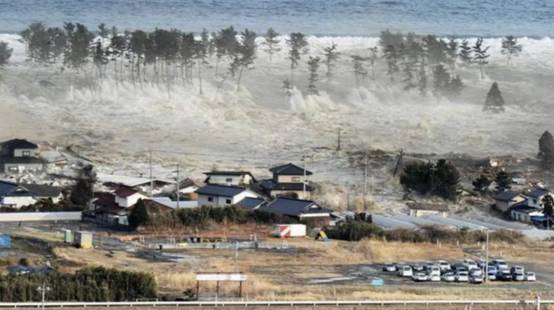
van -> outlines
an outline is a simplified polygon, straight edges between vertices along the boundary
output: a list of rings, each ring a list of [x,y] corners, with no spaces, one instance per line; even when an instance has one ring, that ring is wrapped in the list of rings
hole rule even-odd
[[[403,277],[412,277],[413,273],[412,268],[410,266],[406,265],[402,266],[398,269],[398,274]]]

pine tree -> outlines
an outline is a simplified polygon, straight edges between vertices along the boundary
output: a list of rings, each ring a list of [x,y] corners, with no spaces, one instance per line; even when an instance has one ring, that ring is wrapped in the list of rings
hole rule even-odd
[[[387,62],[387,75],[388,75],[391,82],[393,82],[395,74],[399,71],[398,62],[399,57],[397,49],[392,45],[388,45],[386,49],[385,47],[384,54],[384,56]]]
[[[511,188],[511,179],[509,175],[506,171],[502,170],[503,171],[498,172],[495,179],[496,187],[497,191],[503,191],[507,190]]]
[[[244,70],[249,68],[253,64],[256,57],[256,52],[257,48],[255,40],[256,40],[256,33],[247,29],[245,29],[241,34],[241,41],[238,43],[234,57],[234,59],[231,65],[231,70],[234,76],[234,72],[238,70],[237,89],[240,87],[241,78],[242,78]]]
[[[543,197],[541,203],[543,207],[543,213],[545,216],[547,222],[546,225],[548,229],[551,229],[552,225],[552,218],[554,214],[554,198],[549,194],[548,194]]]
[[[460,49],[458,55],[461,60],[463,64],[468,65],[472,63],[473,58],[472,53],[472,49],[469,44],[468,40],[463,40],[461,44],[460,45]]]
[[[356,55],[352,55],[354,56],[351,56],[353,66],[353,70],[356,86],[358,89],[361,80],[363,80],[367,77],[368,73],[366,66],[365,68],[365,63],[367,59],[364,57]]]
[[[140,200],[138,200],[138,201],[132,209],[128,217],[129,225],[133,228],[135,229],[139,227],[148,223],[150,217],[147,210],[145,205],[142,199]]]
[[[497,82],[494,82],[491,87],[487,95],[485,103],[483,110],[488,112],[488,111],[497,113],[500,112],[504,111],[504,100],[498,86]]]
[[[308,61],[309,79],[308,92],[311,94],[318,94],[318,91],[316,85],[317,80],[318,82],[318,71],[320,64],[320,60],[322,60],[318,57],[314,57],[310,56]]]
[[[488,64],[488,58],[491,56],[488,54],[488,50],[491,46],[483,47],[483,38],[478,38],[475,44],[472,49],[474,53],[474,56],[473,61],[477,63],[479,66],[480,70],[481,78],[484,78],[484,74],[483,69],[486,64]]]
[[[482,192],[486,192],[492,182],[486,175],[482,174],[477,178],[472,183],[474,187],[475,191]]]
[[[14,49],[9,48],[7,43],[5,42],[0,41],[0,68],[6,65],[8,62],[12,54],[13,50]]]
[[[329,46],[324,48],[325,63],[327,70],[326,75],[328,79],[330,79],[333,73],[334,64],[338,59],[340,54],[337,50],[337,44],[333,43]]]
[[[507,56],[507,63],[510,64],[511,62],[512,57],[517,57],[522,51],[522,45],[518,43],[518,39],[513,36],[510,35],[505,37],[502,41],[502,47],[501,52],[502,54]]]
[[[544,167],[549,168],[554,167],[554,140],[553,136],[548,132],[550,131],[545,131],[540,138],[538,142],[539,148],[538,158],[542,160]]]
[[[290,71],[290,80],[291,85],[294,85],[294,71],[297,66],[303,54],[307,53],[307,49],[308,43],[306,39],[304,34],[297,32],[295,33],[291,33],[289,38],[286,42],[289,47],[289,49]]]
[[[269,28],[265,34],[264,37],[264,42],[263,44],[267,47],[266,50],[269,56],[269,63],[270,61],[271,63],[273,54],[281,50],[279,46],[280,40],[276,38],[280,35],[273,28]]]
[[[448,62],[450,66],[450,70],[453,71],[455,67],[457,58],[458,58],[458,42],[453,39],[450,39],[448,43],[447,52],[448,58],[447,62]]]

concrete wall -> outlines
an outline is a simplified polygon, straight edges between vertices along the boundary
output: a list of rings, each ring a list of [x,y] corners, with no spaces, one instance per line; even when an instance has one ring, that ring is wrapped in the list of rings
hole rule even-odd
[[[39,221],[81,221],[82,217],[82,212],[10,212],[6,213],[0,213],[0,222],[16,222]]]

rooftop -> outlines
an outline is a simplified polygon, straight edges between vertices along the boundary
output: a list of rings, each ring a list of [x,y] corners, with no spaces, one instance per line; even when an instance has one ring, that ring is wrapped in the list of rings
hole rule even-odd
[[[238,204],[238,206],[251,210],[256,209],[265,203],[265,200],[261,198],[254,198],[249,197],[242,199]]]
[[[273,174],[280,175],[304,175],[304,172],[306,175],[310,175],[314,174],[310,171],[306,170],[302,167],[290,163],[282,165],[281,165],[271,168],[270,170]]]
[[[333,211],[320,206],[313,201],[309,200],[303,200],[280,197],[276,199],[261,207],[260,206],[260,210],[279,214],[289,216],[293,216],[298,217],[305,214],[325,214],[328,216]]]
[[[526,196],[533,198],[539,198],[543,196],[548,193],[549,193],[549,190],[544,188],[542,188],[536,187],[526,194]]]
[[[8,148],[12,150],[17,149],[37,149],[38,147],[37,145],[24,139],[13,139],[11,140],[5,141],[0,144],[3,148]]]
[[[58,187],[48,186],[50,185],[30,184],[19,184],[15,189],[5,196],[20,196],[26,197],[24,196],[43,197],[56,197],[60,195],[62,191],[62,189]]]
[[[519,193],[511,191],[502,191],[495,195],[495,200],[508,202],[513,200],[516,197],[520,195]]]
[[[246,190],[245,188],[237,186],[230,186],[214,184],[209,184],[197,190],[197,194],[204,195],[220,196],[227,197],[233,197],[241,193]]]
[[[302,191],[304,188],[303,183],[280,183],[276,182],[272,179],[268,179],[270,180],[264,180],[260,182],[260,186],[264,189],[269,190],[273,190],[294,191]],[[306,184],[305,190],[309,192],[313,190],[313,189],[310,185]]]
[[[115,195],[119,197],[125,198],[133,195],[139,193],[139,192],[131,188],[125,186],[121,186],[115,191]]]

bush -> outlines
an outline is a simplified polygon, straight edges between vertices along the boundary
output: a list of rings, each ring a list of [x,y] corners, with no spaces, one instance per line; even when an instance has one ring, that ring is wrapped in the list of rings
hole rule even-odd
[[[452,164],[443,159],[439,159],[435,164],[430,163],[414,162],[410,163],[405,167],[400,179],[400,183],[407,189],[413,190],[421,194],[429,194],[438,196],[446,199],[453,200],[457,199],[460,175],[456,167]]]
[[[365,238],[370,238],[383,235],[383,230],[379,227],[371,223],[370,223],[364,221],[351,220],[341,223],[334,227],[325,229],[325,232],[329,238],[333,239],[337,239],[351,241],[358,241]]]
[[[257,210],[247,210],[237,206],[221,207],[203,206],[203,207],[191,209],[180,209],[175,211],[177,220],[184,226],[194,226],[192,227],[204,226],[210,223],[229,223],[242,224],[251,222],[263,224],[290,223],[296,222],[294,220],[288,217],[268,212]]]
[[[41,296],[37,288],[45,283],[51,289],[48,293],[48,301],[83,301],[87,302],[102,301],[130,301],[138,299],[153,299],[157,297],[157,285],[152,275],[139,272],[122,271],[100,267],[82,269],[73,274],[67,274],[55,272],[43,273],[34,273],[23,275],[8,275],[0,276],[0,302],[22,302],[41,301]]]

